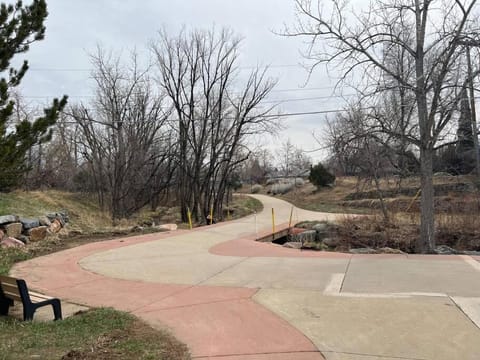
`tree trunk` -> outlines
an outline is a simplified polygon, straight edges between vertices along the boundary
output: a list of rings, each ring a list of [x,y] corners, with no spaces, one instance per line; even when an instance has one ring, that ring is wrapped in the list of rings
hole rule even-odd
[[[472,118],[471,119],[473,136],[473,140],[475,161],[475,168],[477,177],[480,178],[480,158],[479,149],[478,132],[476,118],[476,109],[474,85],[474,81],[472,73],[472,64],[471,59],[470,46],[467,46],[467,61],[468,69],[470,100],[471,114]]]
[[[420,236],[417,240],[416,245],[416,253],[433,253],[435,246],[434,206],[433,168],[433,149],[426,147],[422,147],[420,150],[421,166],[421,215]]]

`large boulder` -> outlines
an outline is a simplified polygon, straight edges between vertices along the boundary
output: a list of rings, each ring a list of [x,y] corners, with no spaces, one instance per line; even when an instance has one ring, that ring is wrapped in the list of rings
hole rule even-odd
[[[321,223],[315,224],[312,228],[312,230],[314,230],[318,233],[327,233],[329,229],[328,224],[323,222]]]
[[[327,245],[329,247],[335,247],[339,246],[340,242],[341,241],[337,238],[325,238],[322,240],[323,244]]]
[[[0,246],[3,248],[20,248],[25,246],[25,244],[19,240],[16,239],[11,237],[7,237],[2,240],[1,239]]]
[[[0,225],[6,224],[19,221],[18,220],[18,218],[16,216],[12,215],[2,215],[4,216],[0,216]]]
[[[51,224],[51,223],[50,219],[46,216],[41,216],[43,217],[39,217],[39,222],[41,226],[45,226],[49,227]]]
[[[45,226],[40,226],[30,229],[28,232],[30,240],[30,241],[35,242],[40,241],[45,239],[47,235],[47,229],[49,229]]]
[[[22,223],[12,223],[4,225],[4,228],[7,236],[14,238],[18,238],[22,233],[23,229]]]
[[[29,230],[40,226],[39,220],[38,219],[26,218],[20,218],[20,220],[19,220],[23,226],[24,231],[25,230]]]
[[[50,213],[45,216],[52,222],[56,219],[57,220],[59,220],[63,228],[65,225],[65,224],[69,222],[69,218],[68,214],[66,210],[62,210],[62,211],[55,213]]]
[[[300,242],[286,242],[283,246],[283,247],[297,249],[301,249],[302,247],[302,243]]]
[[[28,244],[30,240],[28,236],[22,234],[18,236],[17,239],[24,243],[24,244]]]
[[[58,219],[54,219],[51,223],[51,224],[48,229],[49,232],[53,234],[60,232],[60,231],[62,228],[63,227],[61,221]]]
[[[444,245],[439,245],[441,246],[436,247],[434,251],[434,253],[438,254],[439,255],[455,255],[460,253],[456,250],[448,246]]]
[[[161,224],[163,225],[159,225],[157,228],[161,230],[172,231],[176,231],[178,228],[179,227],[175,224]]]
[[[299,242],[303,243],[310,242],[315,242],[317,238],[317,232],[314,230],[309,230],[311,231],[306,231],[295,235],[294,238],[294,242]]]
[[[351,249],[348,251],[352,254],[375,254],[379,253],[374,249],[370,248],[353,248],[355,249]]]

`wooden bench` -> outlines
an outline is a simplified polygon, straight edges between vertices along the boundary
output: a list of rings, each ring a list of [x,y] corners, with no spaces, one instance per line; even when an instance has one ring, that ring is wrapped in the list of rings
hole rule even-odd
[[[50,297],[37,293],[29,291],[24,280],[6,276],[0,276],[0,315],[8,315],[9,307],[13,306],[15,301],[21,302],[23,305],[23,317],[24,321],[33,320],[34,313],[39,308],[44,306],[51,305],[53,309],[55,320],[62,320],[61,304],[59,299]]]

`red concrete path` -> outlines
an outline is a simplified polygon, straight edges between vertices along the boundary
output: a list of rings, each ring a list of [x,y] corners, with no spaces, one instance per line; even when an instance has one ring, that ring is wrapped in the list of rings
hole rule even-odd
[[[16,265],[13,271],[14,276],[25,278],[31,287],[68,301],[93,306],[108,306],[135,314],[153,325],[168,326],[180,340],[188,344],[194,358],[277,360],[290,359],[295,360],[324,359],[309,339],[285,321],[251,299],[257,290],[253,289],[179,285],[150,283],[109,278],[86,271],[77,264],[81,259],[95,253],[139,243],[156,240],[171,236],[169,233],[131,237],[127,239],[93,243],[28,261]]]

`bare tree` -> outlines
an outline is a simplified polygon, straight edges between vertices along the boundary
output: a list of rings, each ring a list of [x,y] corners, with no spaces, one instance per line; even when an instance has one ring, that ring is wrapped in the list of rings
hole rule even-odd
[[[222,208],[226,191],[227,181],[237,167],[248,158],[249,152],[245,144],[246,136],[272,130],[271,108],[263,108],[260,103],[271,91],[276,82],[266,78],[266,70],[254,69],[241,88],[236,85],[238,54],[240,39],[229,30],[225,29],[218,31],[182,31],[178,36],[172,37],[165,32],[161,32],[156,42],[152,44],[158,67],[158,85],[165,90],[173,106],[176,123],[175,129],[177,142],[176,165],[176,176],[182,219],[186,221],[189,208],[195,219],[200,220],[209,213],[209,208],[214,207],[216,216],[222,216]]]
[[[368,182],[373,182],[376,190],[384,220],[387,224],[389,221],[389,216],[380,181],[382,177],[389,175],[395,170],[395,151],[390,145],[392,138],[388,134],[377,131],[375,124],[378,120],[373,116],[375,112],[370,112],[363,110],[359,104],[353,104],[337,115],[333,121],[328,121],[326,136],[331,153],[336,162],[341,164],[350,171],[350,175],[356,175],[358,180],[356,185],[358,190],[361,181]]]
[[[277,160],[278,166],[283,176],[288,177],[298,177],[304,171],[309,169],[312,163],[310,158],[306,154],[304,151],[293,144],[289,138],[286,142],[282,143],[280,147],[277,152]]]
[[[83,158],[87,163],[97,191],[100,205],[107,204],[114,220],[127,217],[148,203],[161,192],[169,187],[173,168],[170,162],[172,158],[172,145],[167,123],[170,112],[162,94],[154,93],[147,70],[140,70],[137,57],[134,53],[128,68],[121,64],[121,57],[106,53],[100,47],[96,54],[91,56],[94,67],[93,76],[96,86],[96,97],[91,103],[74,106],[71,112],[72,117],[79,126],[81,141],[83,145],[80,150]]]
[[[315,61],[314,67],[321,63],[334,64],[340,68],[344,79],[356,72],[359,80],[377,88],[377,83],[387,75],[397,81],[398,85],[414,95],[419,136],[407,138],[410,142],[419,148],[421,167],[421,216],[420,237],[416,244],[416,250],[423,253],[432,252],[435,246],[433,173],[433,157],[436,145],[443,138],[445,129],[453,118],[461,97],[458,90],[467,79],[459,75],[459,59],[462,55],[460,42],[465,31],[477,31],[470,22],[477,0],[458,0],[452,1],[430,0],[374,0],[367,11],[350,11],[345,0],[322,1],[318,0],[296,0],[300,21],[295,30],[288,33],[293,36],[306,36],[311,39],[309,50],[305,56]],[[390,53],[400,49],[410,58],[414,68],[414,76],[406,76],[386,63]],[[400,24],[403,29],[413,29],[414,35],[413,39],[404,31],[398,32],[394,24]],[[475,70],[471,76],[477,75]]]

